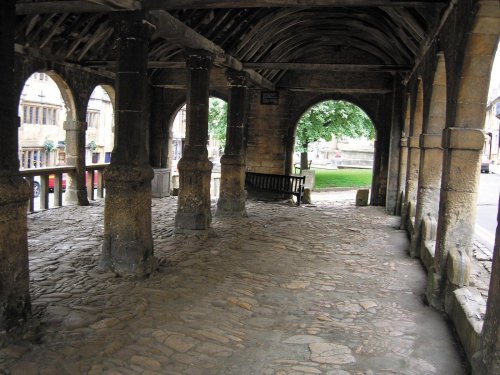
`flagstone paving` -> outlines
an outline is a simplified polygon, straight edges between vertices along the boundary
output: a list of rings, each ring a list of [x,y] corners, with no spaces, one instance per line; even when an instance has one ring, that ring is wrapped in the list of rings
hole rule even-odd
[[[29,215],[30,274],[34,315],[39,323],[39,332],[14,343],[0,333],[0,374],[20,375],[33,374],[265,374],[273,375],[310,374],[340,375],[399,374],[466,374],[463,358],[444,317],[421,302],[425,286],[425,273],[419,261],[409,258],[407,236],[399,228],[399,218],[387,215],[381,207],[354,207],[354,192],[314,193],[314,204],[298,207],[282,203],[247,202],[248,217],[242,219],[214,218],[211,232],[197,235],[175,234],[173,228],[176,197],[153,200],[153,232],[158,268],[156,273],[146,280],[117,277],[98,268],[103,234],[103,202],[94,202],[90,207],[65,207]]]

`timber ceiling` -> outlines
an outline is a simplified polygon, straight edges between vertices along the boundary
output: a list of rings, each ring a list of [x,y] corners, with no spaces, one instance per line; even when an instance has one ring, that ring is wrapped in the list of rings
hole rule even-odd
[[[235,0],[92,0],[82,1],[48,0],[18,0],[17,6],[16,52],[60,62],[80,65],[104,75],[113,76],[115,64],[114,31],[112,14],[126,10],[143,10],[150,21],[156,28],[149,50],[150,76],[159,70],[184,68],[182,54],[185,48],[205,49],[216,55],[216,65],[249,72],[251,81],[259,87],[274,88],[288,71],[345,71],[408,74],[432,39],[448,6],[448,1],[423,0],[419,1],[373,0]]]

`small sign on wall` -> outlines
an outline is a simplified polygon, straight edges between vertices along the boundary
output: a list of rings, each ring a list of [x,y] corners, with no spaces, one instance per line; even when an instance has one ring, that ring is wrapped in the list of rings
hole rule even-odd
[[[264,105],[279,105],[279,92],[277,91],[261,91],[261,104]]]

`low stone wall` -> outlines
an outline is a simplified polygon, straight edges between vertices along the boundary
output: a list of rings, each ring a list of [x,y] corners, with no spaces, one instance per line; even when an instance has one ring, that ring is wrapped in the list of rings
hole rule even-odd
[[[445,299],[445,312],[453,325],[467,358],[470,363],[474,354],[478,350],[486,307],[486,302],[480,292],[475,288],[469,285],[468,273],[470,273],[471,261],[469,257],[464,254],[455,252],[449,253],[447,278],[448,286]],[[437,222],[435,218],[428,216],[422,220],[422,232],[420,254],[421,260],[428,272],[433,272],[432,269],[434,263],[437,228]],[[409,220],[408,232],[412,233],[414,221]]]

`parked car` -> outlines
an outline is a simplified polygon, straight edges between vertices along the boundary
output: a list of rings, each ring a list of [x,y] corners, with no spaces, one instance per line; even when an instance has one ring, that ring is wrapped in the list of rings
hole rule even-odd
[[[484,156],[482,157],[481,166],[481,173],[490,173],[490,160],[486,157],[488,156]]]
[[[35,176],[33,184],[33,193],[35,198],[39,197],[40,196],[41,188],[41,184],[39,176]],[[55,175],[51,174],[53,175],[49,175],[48,184],[49,192],[54,192],[54,185]],[[62,173],[62,188],[64,192],[66,189],[66,173]],[[94,188],[97,188],[97,171],[94,171]],[[87,178],[87,183],[88,181],[88,172],[86,172]]]

